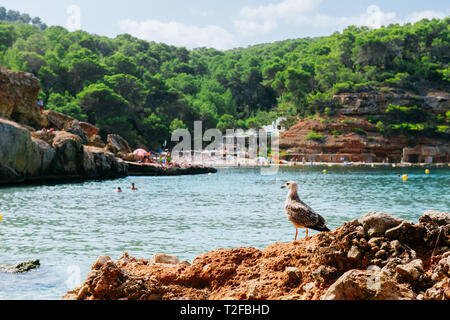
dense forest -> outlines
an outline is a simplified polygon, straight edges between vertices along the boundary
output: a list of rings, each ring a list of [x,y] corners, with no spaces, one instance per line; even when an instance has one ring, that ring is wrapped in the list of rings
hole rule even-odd
[[[225,51],[203,48],[191,50],[138,39],[126,34],[120,35],[113,39],[81,31],[71,32],[60,26],[47,27],[39,18],[0,8],[0,61],[2,66],[14,70],[31,72],[41,79],[41,95],[46,107],[90,122],[101,128],[101,133],[111,132],[120,134],[134,146],[156,147],[169,138],[172,131],[178,128],[193,128],[193,120],[203,120],[203,128],[258,128],[281,116],[291,119],[319,114],[332,116],[340,106],[333,105],[332,96],[337,93],[392,88],[422,94],[430,89],[448,91],[450,78],[449,59],[449,18],[442,20],[423,20],[414,24],[392,25],[373,30],[366,27],[351,27],[327,37],[295,39]],[[388,112],[401,120],[393,124],[405,129],[411,128],[402,115],[420,114],[421,110],[407,110],[400,106],[393,106]],[[439,124],[430,131],[447,132],[450,115],[448,112],[433,119]],[[386,130],[386,124],[381,123],[380,130]]]

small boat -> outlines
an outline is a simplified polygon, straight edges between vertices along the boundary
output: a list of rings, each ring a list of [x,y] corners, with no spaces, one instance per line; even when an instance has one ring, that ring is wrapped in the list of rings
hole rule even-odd
[[[354,164],[354,162],[345,162],[341,164],[343,165],[342,166],[346,167],[351,166],[355,165]]]

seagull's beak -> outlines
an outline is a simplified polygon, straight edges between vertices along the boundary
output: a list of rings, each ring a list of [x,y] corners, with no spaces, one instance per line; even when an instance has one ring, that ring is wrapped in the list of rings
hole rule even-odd
[[[280,189],[284,189],[288,186],[284,185],[280,187],[282,188]]]

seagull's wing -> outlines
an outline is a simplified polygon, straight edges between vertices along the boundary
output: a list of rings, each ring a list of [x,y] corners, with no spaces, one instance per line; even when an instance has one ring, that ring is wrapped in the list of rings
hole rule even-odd
[[[292,201],[286,204],[285,208],[288,215],[292,222],[298,225],[306,227],[311,227],[316,225],[318,221],[318,214],[310,207],[302,201],[296,200],[298,201]]]
[[[325,219],[306,204],[300,200],[295,200],[287,203],[285,208],[290,220],[297,225],[307,228],[319,231],[329,231],[325,224],[326,223]]]

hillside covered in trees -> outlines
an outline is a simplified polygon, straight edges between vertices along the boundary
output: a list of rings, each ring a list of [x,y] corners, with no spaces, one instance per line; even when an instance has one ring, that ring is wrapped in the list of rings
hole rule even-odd
[[[258,128],[281,116],[286,116],[292,125],[298,117],[333,116],[340,107],[333,99],[333,95],[348,92],[404,90],[416,94],[425,94],[430,90],[448,92],[450,76],[449,18],[442,20],[423,20],[415,24],[393,25],[374,30],[353,26],[327,37],[295,39],[225,51],[203,48],[191,50],[138,39],[126,34],[120,35],[113,39],[81,31],[71,32],[60,26],[47,27],[39,18],[0,8],[0,62],[3,67],[13,70],[31,72],[41,80],[41,94],[46,107],[92,123],[101,128],[101,134],[108,132],[120,134],[134,146],[156,148],[166,140],[170,140],[170,133],[177,128],[193,128],[194,120],[203,120],[203,128]],[[384,119],[369,119],[379,124],[380,129],[391,134],[427,134],[448,137],[450,113],[428,115],[424,110],[393,105]]]

